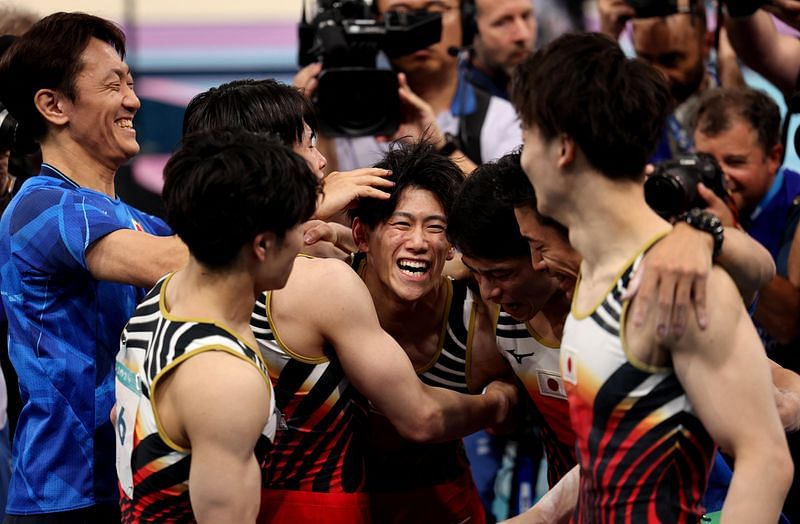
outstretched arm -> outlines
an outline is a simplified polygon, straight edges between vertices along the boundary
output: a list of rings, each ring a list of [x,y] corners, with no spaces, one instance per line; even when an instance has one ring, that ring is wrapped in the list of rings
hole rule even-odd
[[[346,300],[318,300],[312,314],[313,322],[335,351],[350,381],[362,393],[385,415],[405,438],[416,441],[449,440],[463,436],[504,419],[516,394],[514,387],[503,383],[492,383],[484,395],[462,395],[449,390],[426,386],[419,379],[407,355],[394,339],[381,329],[371,297],[365,285],[349,267],[336,261],[328,260],[326,271],[318,271],[306,285],[315,292],[315,296],[346,297]]]
[[[95,279],[130,284],[148,289],[167,273],[183,268],[188,261],[188,248],[176,235],[165,237],[151,235],[143,232],[126,229],[119,229],[96,241],[86,252],[86,260],[90,272]]]

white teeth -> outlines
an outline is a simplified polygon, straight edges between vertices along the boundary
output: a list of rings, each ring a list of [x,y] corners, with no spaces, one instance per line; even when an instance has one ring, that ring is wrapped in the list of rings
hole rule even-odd
[[[407,275],[416,276],[421,274],[427,271],[431,263],[424,261],[419,261],[406,259],[402,259],[398,260],[397,264],[400,271]]]
[[[425,269],[428,267],[428,263],[423,261],[416,261],[404,259],[398,262],[399,265],[408,267],[413,268],[421,269]]]
[[[128,119],[122,119],[115,122],[117,123],[115,124],[122,128],[128,129],[132,129],[133,128],[133,124],[132,120]]]

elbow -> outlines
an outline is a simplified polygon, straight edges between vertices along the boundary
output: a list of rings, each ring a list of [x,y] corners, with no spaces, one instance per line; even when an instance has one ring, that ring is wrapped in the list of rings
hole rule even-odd
[[[442,422],[443,418],[441,411],[434,406],[422,406],[416,410],[412,417],[402,423],[397,425],[396,428],[402,437],[409,441],[416,443],[423,443],[435,441],[441,439],[444,433],[444,430]]]
[[[784,494],[787,492],[792,484],[794,477],[794,466],[792,458],[787,445],[786,445],[784,439],[784,444],[780,449],[780,451],[772,464],[775,470],[772,474],[779,489],[784,489]]]
[[[786,439],[782,433],[781,439],[768,448],[767,456],[762,458],[761,466],[765,469],[762,479],[770,479],[777,491],[783,490],[784,496],[788,491],[793,481],[794,475],[794,467],[792,459]]]
[[[767,256],[761,267],[761,277],[758,284],[758,289],[761,289],[774,279],[777,273],[775,263],[771,256],[767,252]]]

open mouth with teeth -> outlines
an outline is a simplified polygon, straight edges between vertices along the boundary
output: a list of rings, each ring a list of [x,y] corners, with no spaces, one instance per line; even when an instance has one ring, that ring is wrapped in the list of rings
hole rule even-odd
[[[133,129],[133,123],[132,119],[120,119],[115,122],[115,124],[119,127],[120,127],[124,129]]]
[[[400,272],[411,277],[421,278],[430,270],[430,262],[410,259],[399,259],[397,262],[397,267],[399,268]]]

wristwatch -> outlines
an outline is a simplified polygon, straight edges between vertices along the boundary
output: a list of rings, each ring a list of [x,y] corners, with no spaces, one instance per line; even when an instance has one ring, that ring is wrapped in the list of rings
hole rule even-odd
[[[443,145],[435,150],[436,152],[444,156],[448,157],[461,148],[460,142],[459,138],[451,133],[445,133],[444,136],[445,141]]]
[[[724,238],[724,227],[719,218],[711,212],[699,208],[695,208],[678,216],[678,221],[682,221],[696,229],[710,234],[714,239],[712,260],[716,260],[721,250]]]

